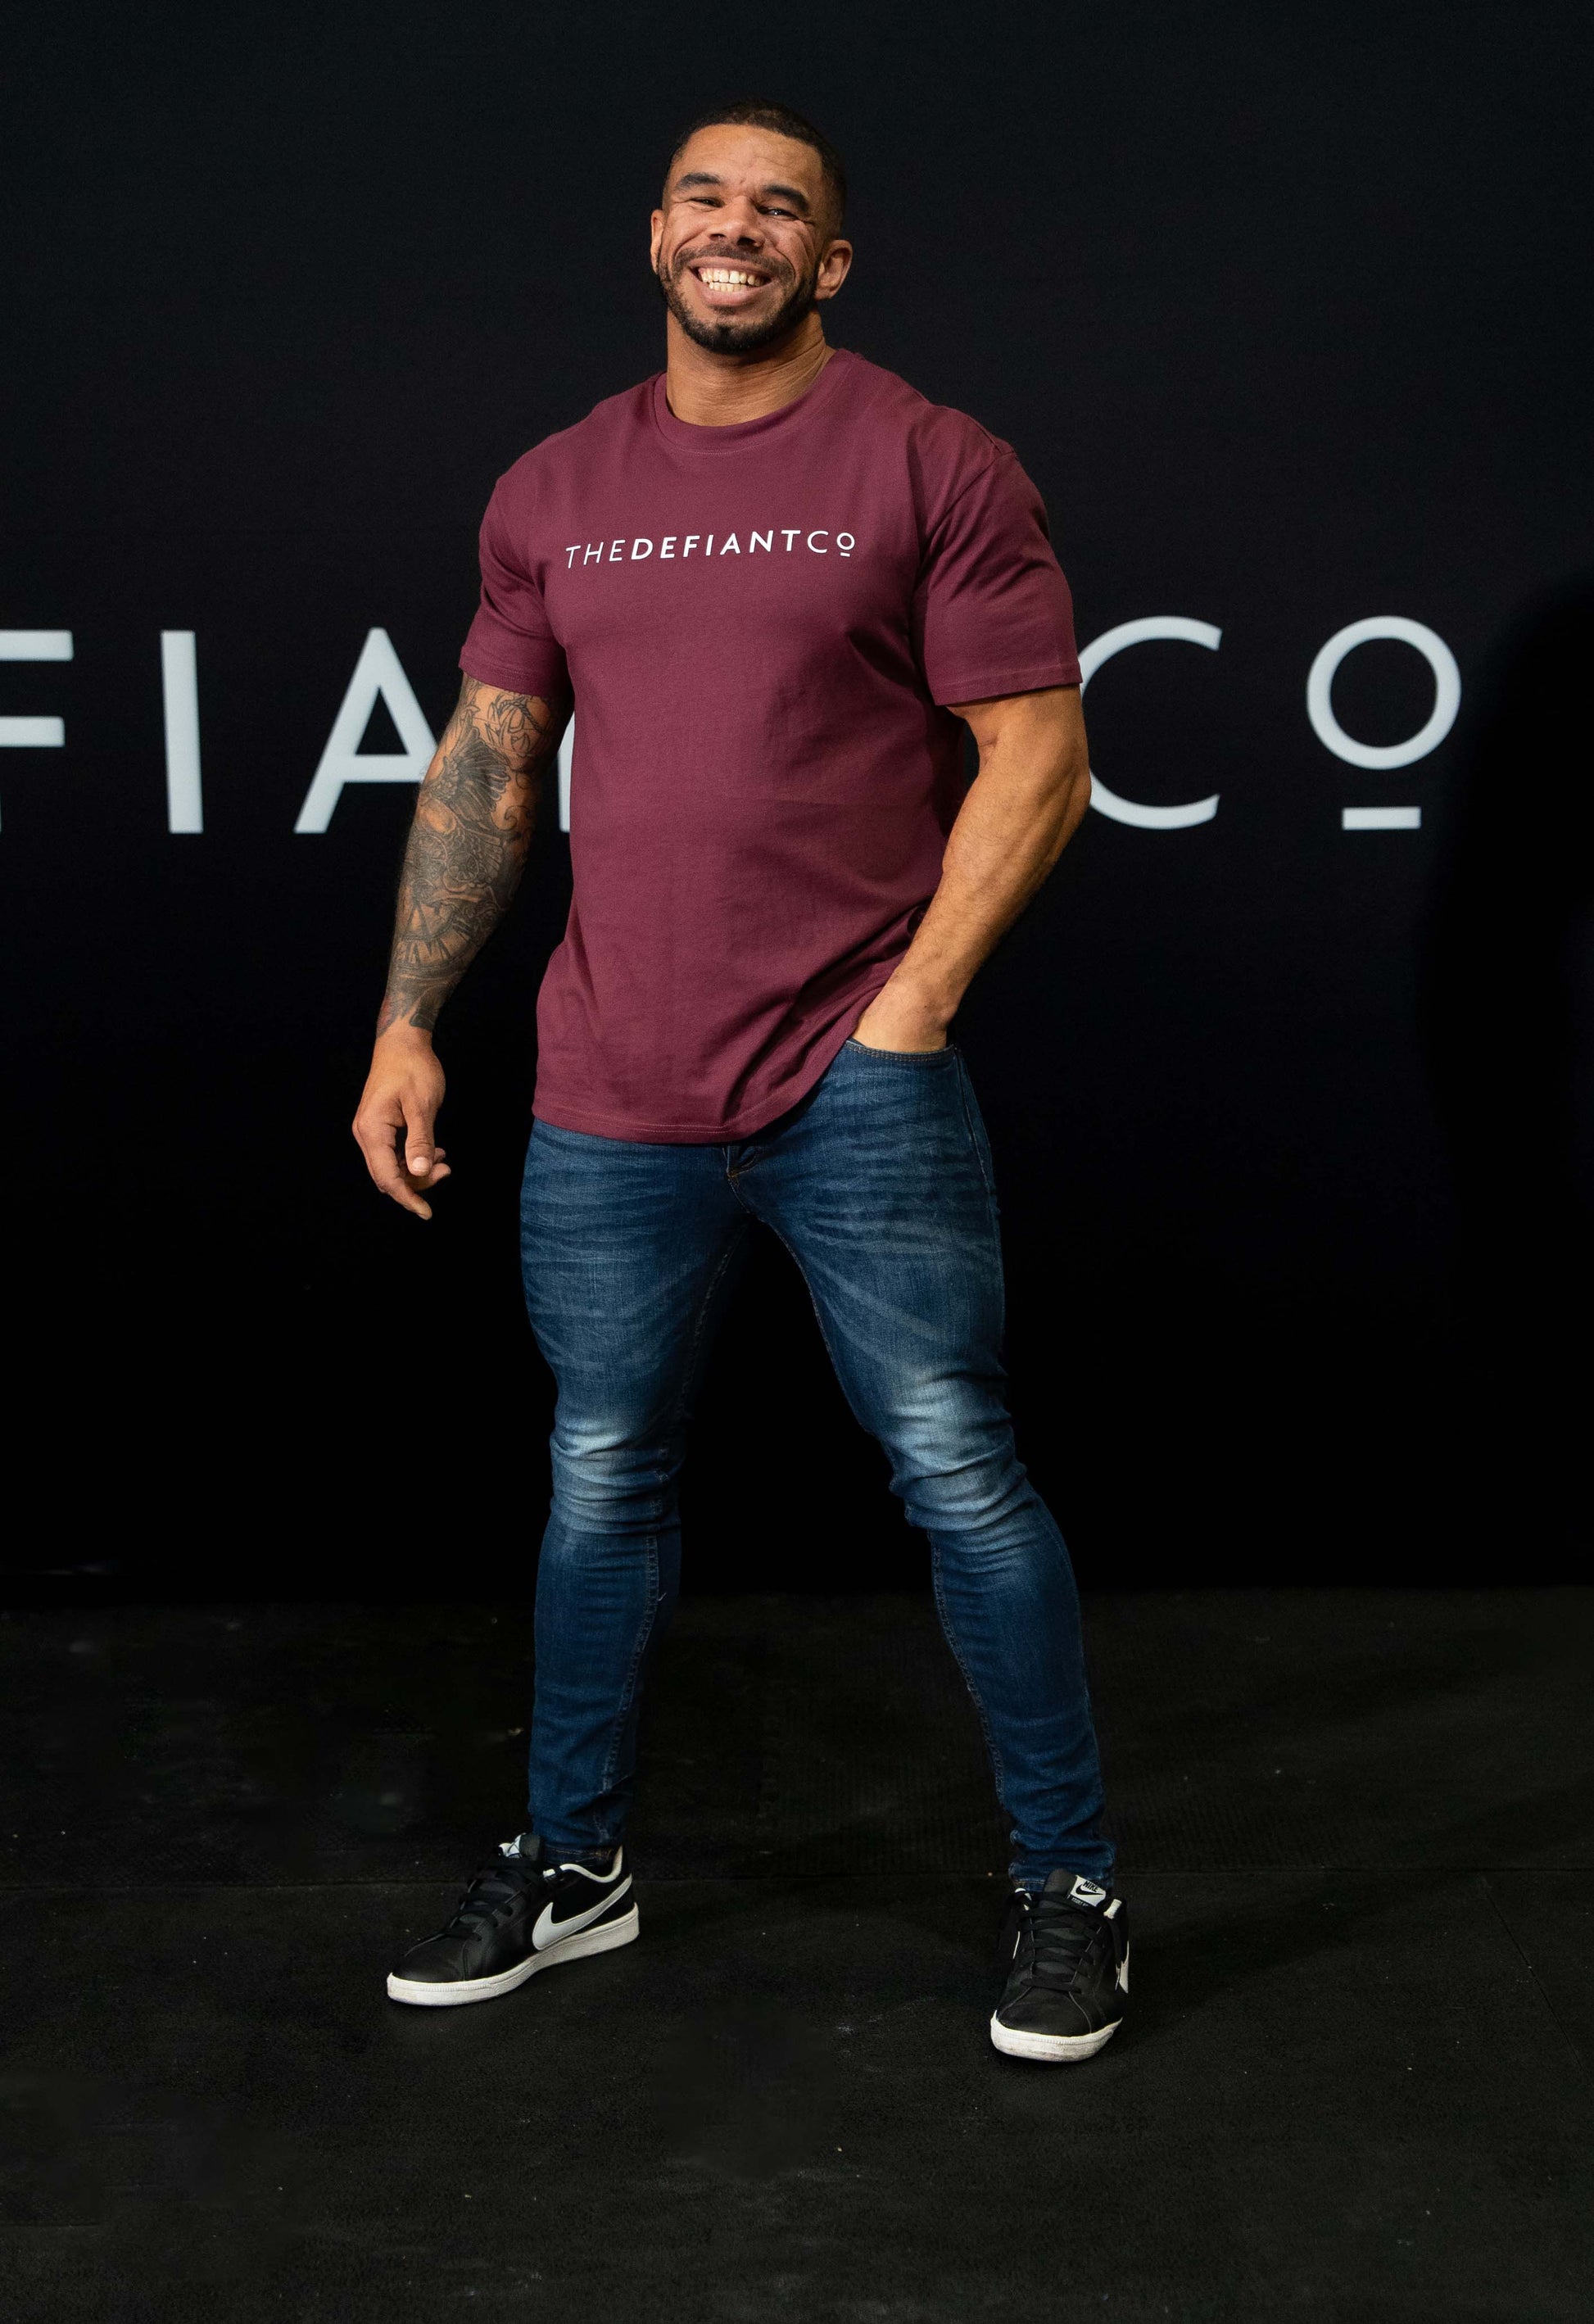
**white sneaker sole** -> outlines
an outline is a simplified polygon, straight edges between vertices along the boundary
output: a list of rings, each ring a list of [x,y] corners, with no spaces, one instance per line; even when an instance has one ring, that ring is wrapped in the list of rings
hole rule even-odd
[[[994,2014],[990,2021],[990,2038],[998,2052],[1039,2062],[1062,2063],[1079,2061],[1099,2052],[1123,2021],[1119,2020],[1092,2033],[1076,2036],[1044,2035],[1005,2026]]]
[[[387,1977],[387,1993],[391,1999],[412,2005],[435,2007],[461,2006],[493,1998],[514,1989],[546,1967],[616,1949],[635,1940],[640,1932],[640,1913],[636,1905],[614,1921],[579,1932],[492,1977],[441,1982],[408,1979],[393,1972]]]

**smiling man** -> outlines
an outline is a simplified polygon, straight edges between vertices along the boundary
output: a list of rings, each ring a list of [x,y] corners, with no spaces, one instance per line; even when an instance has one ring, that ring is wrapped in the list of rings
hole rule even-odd
[[[522,1189],[522,1266],[530,1322],[557,1383],[552,1502],[539,1560],[529,1828],[481,1867],[446,1929],[410,1950],[387,1980],[396,2001],[441,2006],[502,1996],[541,1969],[631,1942],[640,1914],[623,1851],[641,1683],[677,1596],[684,1434],[717,1317],[756,1222],[778,1234],[802,1271],[851,1408],[887,1451],[893,1489],[928,1540],[941,1619],[981,1717],[1014,1854],[991,2041],[1013,2056],[1064,2063],[1096,2052],[1120,2023],[1128,1982],[1127,1914],[1112,1887],[1073,1578],[1062,1536],[1017,1456],[1005,1394],[1003,1275],[990,1152],[965,1061],[947,1032],[971,979],[1046,878],[1087,806],[1089,778],[1069,597],[1037,494],[1008,445],[825,337],[821,313],[848,276],[843,169],[825,137],[787,108],[749,101],[705,115],[677,143],[651,231],[651,263],[668,310],[666,369],[530,451],[498,480],[481,530],[482,601],[461,656],[461,697],[420,791],[402,877],[389,982],[355,1132],[377,1185],[423,1219],[449,1167],[433,1133],[444,1084],[430,1037],[447,996],[511,901],[530,841],[537,792],[574,702],[570,921],[540,988],[535,1114]],[[964,727],[977,740],[980,771],[964,791]]]

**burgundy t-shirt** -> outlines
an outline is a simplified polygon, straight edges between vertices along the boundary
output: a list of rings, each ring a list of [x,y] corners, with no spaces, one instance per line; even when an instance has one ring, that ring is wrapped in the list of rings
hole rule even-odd
[[[1050,546],[1042,503],[1009,447],[861,357],[838,350],[804,395],[769,416],[723,428],[684,423],[670,411],[659,374],[530,450],[498,480],[481,530],[482,602],[459,660],[475,679],[576,706],[570,792],[572,911],[539,994],[536,1113],[550,1124],[615,1138],[683,1144],[748,1138],[793,1105],[815,1084],[908,946],[938,881],[945,840],[963,796],[962,724],[943,706],[1078,682],[1069,593]]]

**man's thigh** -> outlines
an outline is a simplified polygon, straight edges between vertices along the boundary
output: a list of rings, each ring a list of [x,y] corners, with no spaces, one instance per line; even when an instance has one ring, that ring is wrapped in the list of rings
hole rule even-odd
[[[521,1258],[526,1302],[534,1333],[559,1387],[561,1424],[588,1415],[637,1432],[668,1430],[678,1417],[717,1302],[714,1294],[727,1282],[750,1223],[727,1184],[721,1148],[617,1140],[567,1130],[536,1120],[529,1147],[521,1194]]]
[[[833,1361],[854,1410],[866,1425],[892,1440],[989,1417],[1001,1403],[1004,1301],[1000,1227],[987,1136],[960,1050],[898,1054],[845,1044],[798,1117],[781,1125],[737,1180],[744,1200],[782,1236],[808,1281]]]

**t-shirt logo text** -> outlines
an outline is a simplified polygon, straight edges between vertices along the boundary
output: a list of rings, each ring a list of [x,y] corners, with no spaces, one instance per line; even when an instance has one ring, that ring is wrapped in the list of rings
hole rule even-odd
[[[737,532],[723,536],[716,553],[715,535],[669,535],[658,540],[638,537],[627,543],[625,537],[593,544],[574,544],[567,547],[567,570],[594,563],[643,560],[657,554],[661,560],[689,557],[696,552],[704,556],[743,554]],[[772,552],[776,538],[783,540],[787,554],[792,553],[796,542],[802,539],[808,552],[821,556],[834,552],[849,558],[857,544],[851,532],[817,529],[804,534],[802,527],[749,532],[747,553]]]

